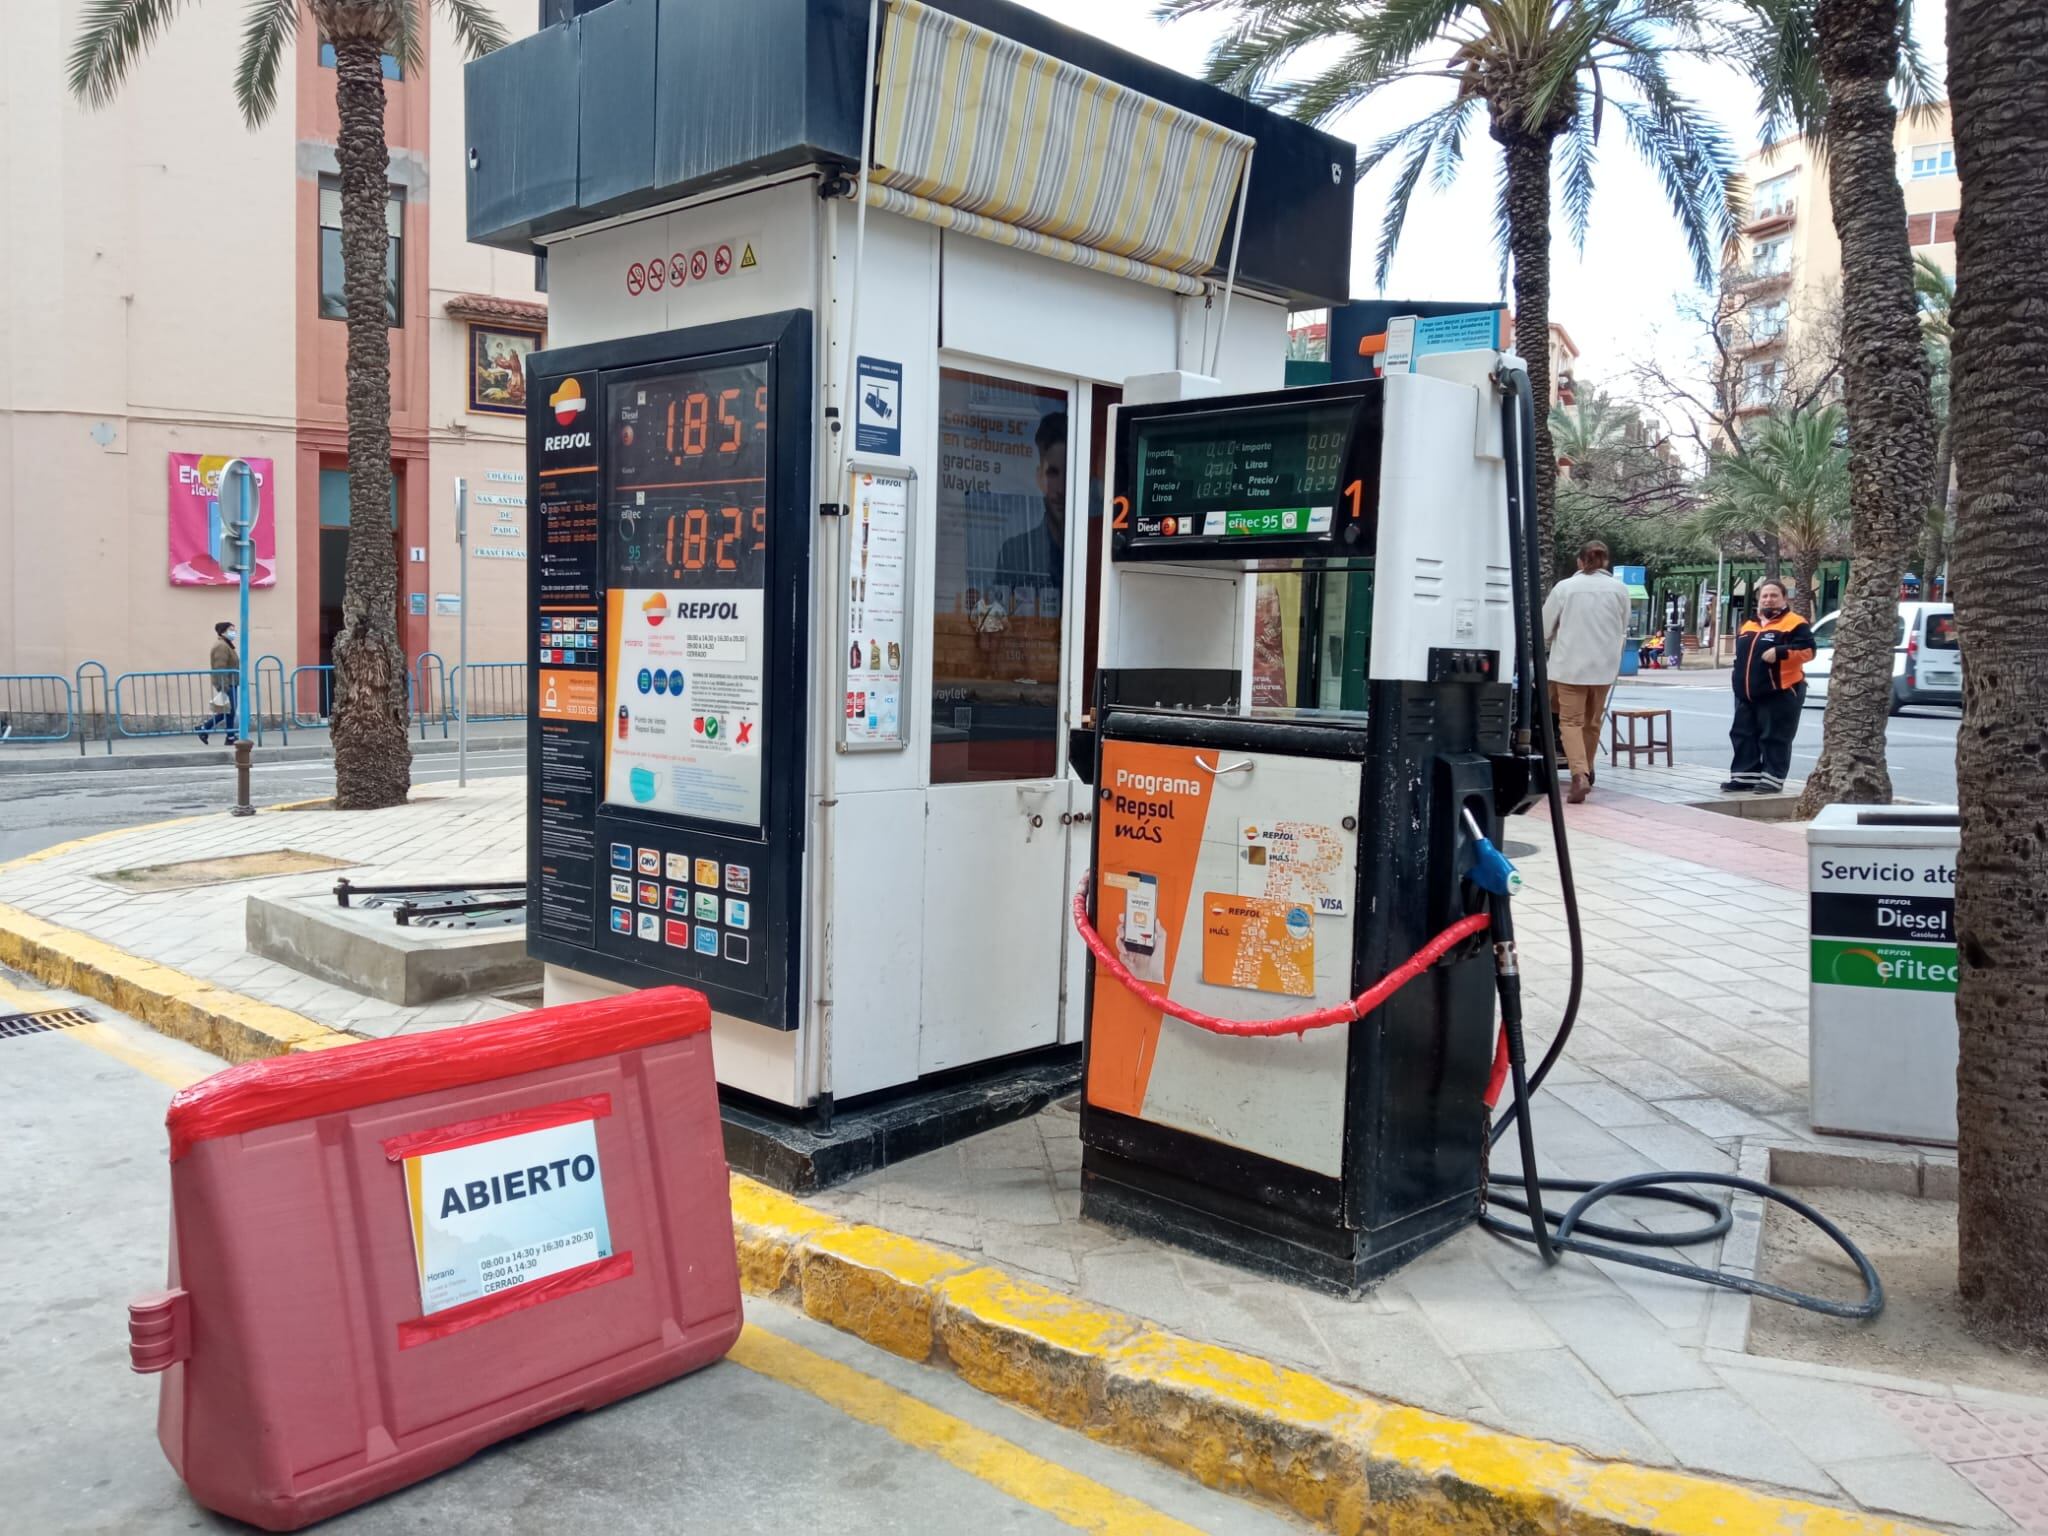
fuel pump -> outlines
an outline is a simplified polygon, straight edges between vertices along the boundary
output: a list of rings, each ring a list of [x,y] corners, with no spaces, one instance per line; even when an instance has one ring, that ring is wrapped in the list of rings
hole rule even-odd
[[[1570,1038],[1585,960],[1538,631],[1541,559],[1529,458],[1534,406],[1526,370],[1512,355],[1472,352],[1433,356],[1378,380],[1221,398],[1185,375],[1130,381],[1115,429],[1092,784],[1097,797],[1093,869],[1074,898],[1074,920],[1091,954],[1082,1117],[1084,1214],[1245,1266],[1352,1295],[1474,1220],[1554,1261],[1569,1250],[1858,1319],[1878,1315],[1883,1289],[1869,1260],[1822,1214],[1780,1191],[1727,1174],[1647,1172],[1597,1184],[1541,1178],[1528,1103]],[[1366,680],[1363,710],[1259,702],[1274,647],[1271,589],[1282,580],[1326,582],[1334,572],[1365,592]],[[1564,1020],[1534,1073],[1526,1062],[1512,900],[1521,880],[1499,847],[1502,819],[1547,798],[1564,892],[1572,976]],[[1722,1205],[1686,1185],[1743,1189],[1784,1204],[1819,1225],[1859,1269],[1863,1299],[1842,1303],[1641,1251],[1717,1240],[1731,1223]],[[1673,1203],[1707,1218],[1695,1231],[1660,1235],[1590,1220],[1591,1207],[1620,1195]],[[1513,1129],[1521,1171],[1489,1182],[1486,1148]],[[1544,1208],[1545,1189],[1579,1195],[1563,1213]],[[1511,1080],[1515,1098],[1496,1120],[1491,1108]]]

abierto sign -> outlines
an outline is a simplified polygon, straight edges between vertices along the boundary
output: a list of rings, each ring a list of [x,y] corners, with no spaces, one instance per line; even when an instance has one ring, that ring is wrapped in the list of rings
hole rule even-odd
[[[495,1135],[479,1124],[471,1141],[464,1127],[449,1127],[446,1144],[403,1158],[405,1185],[418,1265],[422,1313],[430,1315],[611,1257],[612,1246],[592,1111],[600,1106],[580,1102],[555,1108],[561,1115],[583,1115],[536,1129]],[[515,1117],[522,1124],[535,1116]]]

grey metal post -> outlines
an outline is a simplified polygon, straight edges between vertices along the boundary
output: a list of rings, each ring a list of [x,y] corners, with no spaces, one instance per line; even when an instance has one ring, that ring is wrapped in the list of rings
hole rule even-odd
[[[467,644],[467,568],[468,548],[467,523],[468,495],[466,478],[457,475],[454,480],[455,522],[458,551],[459,584],[458,609],[458,663],[457,676],[460,681],[458,700],[458,787],[467,787],[466,762],[468,710]]]

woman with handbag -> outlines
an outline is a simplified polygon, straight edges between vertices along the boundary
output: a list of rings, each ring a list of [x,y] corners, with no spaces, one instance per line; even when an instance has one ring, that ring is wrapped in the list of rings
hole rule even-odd
[[[200,724],[196,733],[202,742],[210,745],[210,733],[218,724],[226,727],[225,744],[232,745],[236,742],[237,700],[240,676],[240,665],[237,647],[239,638],[237,628],[229,621],[214,625],[216,639],[211,649],[209,661],[213,690],[210,700],[214,713]]]

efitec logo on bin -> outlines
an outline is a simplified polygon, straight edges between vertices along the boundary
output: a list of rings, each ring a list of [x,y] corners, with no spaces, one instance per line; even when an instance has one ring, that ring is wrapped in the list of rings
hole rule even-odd
[[[1876,943],[1816,938],[1811,941],[1811,975],[1814,983],[1898,991],[1955,992],[1960,964],[1954,946]]]

